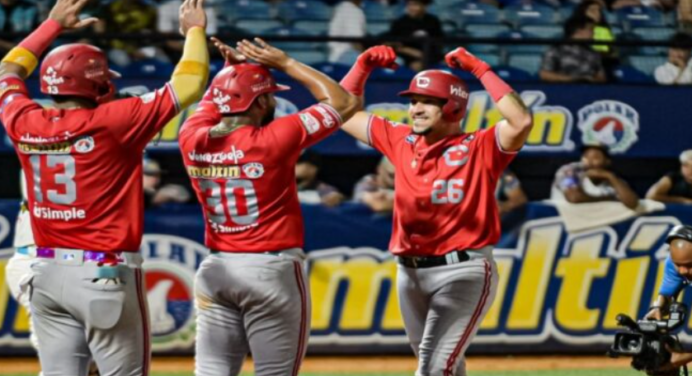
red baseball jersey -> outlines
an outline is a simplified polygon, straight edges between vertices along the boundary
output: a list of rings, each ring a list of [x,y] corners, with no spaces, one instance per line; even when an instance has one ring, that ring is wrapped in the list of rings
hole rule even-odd
[[[439,256],[454,250],[476,249],[495,244],[499,240],[500,232],[499,214],[494,194],[497,182],[502,172],[517,153],[504,152],[499,145],[496,127],[489,129],[447,137],[429,146],[424,137],[415,135],[408,126],[391,122],[376,116],[371,116],[368,125],[369,143],[389,158],[395,166],[395,196],[392,238],[390,242],[390,250],[393,254],[415,256]]]
[[[0,77],[0,118],[16,150],[26,177],[29,204],[33,232],[38,246],[67,248],[101,251],[139,251],[143,229],[143,201],[142,158],[145,145],[180,111],[176,97],[170,85],[143,96],[113,101],[91,109],[46,109],[30,99],[23,81],[12,75]]]
[[[265,126],[241,126],[223,137],[210,137],[210,129],[222,120],[212,105],[208,106],[203,103],[185,123],[179,135],[179,142],[188,174],[203,209],[206,226],[205,242],[209,249],[228,252],[260,252],[273,251],[303,246],[304,231],[295,178],[295,166],[302,149],[309,147],[336,131],[341,124],[341,117],[330,105],[318,104],[298,113],[277,119]]]

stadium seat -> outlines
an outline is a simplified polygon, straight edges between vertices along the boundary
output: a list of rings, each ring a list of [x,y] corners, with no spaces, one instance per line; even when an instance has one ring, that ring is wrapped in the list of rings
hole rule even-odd
[[[509,56],[508,62],[508,66],[522,70],[534,76],[537,76],[541,66],[542,62],[542,56],[535,54],[515,54]]]
[[[474,55],[484,61],[493,67],[498,66],[501,64],[501,58],[498,54],[484,53],[479,53]]]
[[[629,64],[634,68],[650,76],[652,76],[655,69],[666,62],[668,58],[661,56],[646,56],[637,55],[629,57]]]
[[[511,29],[508,25],[502,24],[467,24],[463,33],[473,38],[497,38],[504,34],[509,32]],[[497,54],[500,50],[500,45],[493,43],[474,43],[467,46],[466,47],[469,51],[475,54],[480,53],[492,53]]]
[[[666,27],[640,27],[632,29],[632,34],[636,35],[640,39],[644,41],[656,41],[667,42],[676,31],[674,29]],[[651,46],[643,46],[638,49],[638,53],[645,55],[665,55],[667,52],[667,47]]]
[[[317,34],[310,30],[300,29],[292,27],[278,27],[280,28],[269,29],[265,31],[266,35],[285,37],[316,36]],[[272,44],[278,48],[286,50],[311,50],[320,48],[320,45],[313,42],[295,41],[273,41]]]
[[[389,6],[383,5],[381,3],[373,1],[365,1],[362,6],[367,19],[368,23],[374,21],[391,21],[399,17],[403,14],[403,7],[394,5]]]
[[[541,39],[558,39],[562,38],[563,34],[563,27],[559,25],[526,25],[519,28],[521,34],[529,35]]]
[[[498,65],[500,66],[493,67],[493,71],[500,77],[504,80],[512,82],[527,82],[534,81],[537,79],[529,73],[521,69],[515,68],[510,66]]]
[[[442,23],[442,27],[444,32],[446,36],[453,36],[457,35],[459,31],[458,31],[456,23],[449,21],[443,21]]]
[[[307,30],[319,35],[328,35],[329,29],[329,21],[321,20],[297,20],[291,26],[298,29]]]
[[[653,77],[642,72],[633,67],[629,66],[620,66],[613,69],[613,75],[617,82],[621,83],[638,84],[643,84],[654,83],[655,81]]]
[[[393,80],[397,81],[406,80],[410,80],[417,73],[406,66],[402,65],[397,70],[383,69],[378,69],[374,70],[370,77],[374,80]]]
[[[284,27],[283,22],[273,19],[239,19],[235,21],[235,26],[240,29],[252,35],[272,35],[268,31],[270,30]]]
[[[467,2],[460,5],[448,6],[441,11],[440,16],[443,20],[448,20],[456,23],[459,29],[463,29],[465,25],[470,23],[485,24],[492,24],[500,22],[500,11],[493,6],[482,3]]]
[[[517,5],[509,6],[504,9],[504,14],[505,20],[513,24],[517,27],[525,25],[540,24],[554,24],[557,18],[553,9],[553,8],[547,6],[534,4],[525,4],[521,5]]]
[[[287,50],[286,52],[292,57],[301,62],[310,65],[314,65],[326,62],[327,56],[325,52],[320,50]]]
[[[289,22],[300,19],[323,20],[327,21],[331,18],[332,12],[332,8],[324,2],[316,0],[293,0],[291,1],[284,1],[279,4],[278,9],[279,18],[280,17]]]
[[[376,35],[380,35],[386,33],[390,30],[391,22],[389,21],[368,21],[366,24],[366,28],[367,34],[375,36]]]
[[[239,18],[250,19],[266,19],[273,18],[274,15],[271,7],[265,1],[247,0],[238,0],[234,1],[219,1],[215,6],[218,14],[220,18],[224,18],[228,23]]]
[[[665,21],[661,12],[651,7],[625,7],[616,11],[618,21],[628,30],[632,30],[638,27],[650,27],[665,26]]]
[[[510,55],[515,54],[534,54],[541,55],[550,47],[545,44],[506,44],[501,47],[506,53]],[[515,31],[507,32],[499,36],[504,39],[518,40],[529,39],[540,39],[537,35],[519,32]]]

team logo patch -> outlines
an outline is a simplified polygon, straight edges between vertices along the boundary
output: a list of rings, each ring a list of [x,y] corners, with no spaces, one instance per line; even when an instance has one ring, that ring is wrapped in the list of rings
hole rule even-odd
[[[231,100],[231,96],[225,94],[221,91],[214,87],[213,92],[213,102],[221,113],[231,113],[231,106],[227,103]]]
[[[468,161],[469,157],[468,155],[469,149],[467,146],[462,144],[448,148],[443,155],[446,165],[452,167],[457,167],[465,165]]]
[[[633,107],[623,102],[611,100],[602,100],[593,103],[582,108],[578,112],[578,126],[582,133],[582,143],[586,145],[598,144],[607,146],[610,152],[615,153],[625,153],[638,139],[637,133],[639,129],[639,114]]]
[[[82,137],[75,141],[74,146],[75,150],[80,153],[86,153],[90,152],[94,149],[95,145],[95,143],[94,139],[90,136],[84,136],[86,137]]]
[[[49,67],[46,71],[46,74],[42,76],[42,80],[46,82],[48,86],[48,94],[59,94],[59,90],[57,86],[64,83],[64,78],[57,76],[57,73],[53,67]]]
[[[312,134],[316,133],[319,129],[320,128],[320,124],[318,120],[312,115],[308,113],[300,113],[300,118],[304,128],[305,128],[308,133],[308,134]]]
[[[420,88],[425,88],[429,87],[430,83],[430,79],[429,78],[424,76],[419,76],[421,77],[416,77],[416,86]]]
[[[249,163],[244,165],[242,168],[246,176],[252,179],[256,179],[261,177],[264,173],[264,168],[262,164],[261,163],[253,162],[254,163]]]
[[[328,110],[323,107],[318,105],[315,108],[320,114],[322,117],[322,124],[327,128],[332,128],[336,123],[332,116],[328,111]]]
[[[417,138],[417,136],[412,134],[410,135],[409,135],[405,138],[405,142],[409,144],[414,144],[416,142]]]
[[[140,96],[140,98],[143,104],[147,104],[152,102],[155,100],[156,96],[156,92],[150,92]]]

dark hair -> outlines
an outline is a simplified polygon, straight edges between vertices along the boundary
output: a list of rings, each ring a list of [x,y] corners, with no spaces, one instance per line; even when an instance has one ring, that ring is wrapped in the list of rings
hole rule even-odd
[[[685,49],[692,49],[692,36],[681,32],[678,32],[671,37],[670,42],[672,48]]]
[[[564,37],[569,38],[573,36],[577,31],[587,27],[591,27],[595,25],[594,21],[584,16],[575,15],[567,20],[564,26]]]
[[[608,148],[606,145],[598,144],[584,144],[581,148],[581,153],[583,154],[588,150],[592,149],[600,151],[606,158],[606,159],[610,160],[611,156]]]
[[[598,1],[594,0],[585,0],[580,2],[578,6],[573,10],[571,17],[584,17],[589,18],[586,14],[587,9],[592,5],[598,5],[600,8],[601,18],[600,22],[593,20],[591,20],[599,25],[608,26],[607,20],[604,11],[603,12],[604,7],[602,3]]]

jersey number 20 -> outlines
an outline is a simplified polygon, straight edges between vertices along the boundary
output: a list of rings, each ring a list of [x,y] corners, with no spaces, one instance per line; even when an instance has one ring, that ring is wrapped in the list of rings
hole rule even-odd
[[[258,198],[251,180],[235,179],[227,180],[224,184],[211,180],[201,180],[199,183],[200,188],[205,192],[208,218],[218,224],[223,224],[227,222],[228,216],[236,225],[250,225],[256,222],[259,216]]]

